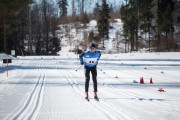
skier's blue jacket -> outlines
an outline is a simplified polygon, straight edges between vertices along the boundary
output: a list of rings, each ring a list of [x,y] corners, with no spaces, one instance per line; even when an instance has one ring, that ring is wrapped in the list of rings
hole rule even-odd
[[[101,56],[101,52],[96,50],[96,51],[93,52],[95,53],[91,53],[90,51],[83,52],[79,57],[81,63],[85,63],[83,64],[88,67],[93,67],[97,65],[98,64],[98,60],[99,60]]]

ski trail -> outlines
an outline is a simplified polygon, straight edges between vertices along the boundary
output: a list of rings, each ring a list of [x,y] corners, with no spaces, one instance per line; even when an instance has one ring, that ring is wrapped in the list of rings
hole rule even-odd
[[[118,119],[133,120],[135,119],[131,116],[134,116],[129,113],[119,108],[117,108],[117,107],[110,104],[105,101],[104,102],[101,98],[101,102],[99,104],[103,105],[101,106],[106,106],[107,108],[106,109],[110,110],[117,115],[114,116],[117,116]],[[90,95],[93,99],[93,95],[91,94]],[[70,74],[69,72],[69,75],[71,76],[72,80],[73,78]],[[77,83],[75,79],[73,80]]]
[[[156,99],[150,98],[140,95],[129,92],[123,90],[117,91],[117,89],[115,90],[113,86],[109,85],[109,84],[104,82],[104,80],[101,80],[104,86],[106,86],[110,92],[111,91],[117,93],[119,95],[121,94],[130,98],[130,99],[134,99],[141,100],[141,101],[146,100],[145,102],[147,102],[154,105],[158,107],[165,108],[166,110],[172,107],[172,105],[164,102],[161,102],[161,99]],[[178,113],[179,109],[180,108],[176,107],[172,109],[176,111],[177,111]],[[101,73],[103,77],[104,79],[104,74]],[[99,81],[99,78],[98,79]]]
[[[178,113],[179,111],[180,110],[176,107],[174,108],[173,106],[173,109],[171,104],[167,105],[167,104],[163,102],[163,103],[160,101],[161,99],[160,100],[156,99],[147,98],[143,96],[144,97],[140,96],[136,95],[137,94],[132,94],[127,91],[125,91],[122,89],[118,91],[117,92],[117,88],[116,90],[110,85],[106,83],[105,83],[102,85],[106,87],[105,91],[106,90],[108,91],[106,92],[112,91],[113,93],[117,93],[117,96],[121,96],[122,95],[126,96],[131,99],[133,100],[136,99],[134,100],[139,100],[145,102],[147,102],[149,105],[149,103],[158,107],[159,109],[159,107],[161,108],[165,108],[165,110],[169,110],[170,107],[174,112]],[[118,102],[115,104],[119,105],[120,103]],[[111,105],[114,107],[116,107],[116,105]],[[99,80],[103,81],[104,83],[104,80],[98,79]],[[145,111],[140,110],[143,112]],[[159,103],[156,103],[157,102]]]
[[[171,105],[173,104],[169,104],[161,101],[161,99],[155,99],[147,97],[140,95],[134,93],[121,90],[119,90],[121,91],[117,93],[117,88],[115,92],[118,94],[122,94],[133,99],[142,100],[140,101],[145,100],[147,101],[145,102],[147,102],[154,105],[162,108],[168,109],[173,106]],[[132,74],[136,76],[142,75],[142,73],[140,72],[138,72],[134,70],[130,69],[131,70],[127,69],[129,70],[125,69],[125,68],[123,69],[127,71],[126,72],[132,75]],[[108,89],[112,91],[112,87],[113,89],[114,87],[106,83],[101,82],[106,85],[107,85],[107,87],[111,89]],[[176,108],[172,108],[175,109],[177,111],[179,111],[180,109],[178,107],[174,107]],[[145,76],[145,77],[147,76],[151,76],[151,75],[146,73]],[[104,79],[104,75],[106,74],[102,74],[102,71],[101,73]],[[121,69],[122,71],[122,68]],[[106,75],[107,77],[107,74]]]
[[[151,74],[153,73],[148,73],[147,74],[148,70],[145,70],[141,72],[136,71],[138,70],[128,69],[128,71],[134,74],[141,76],[143,75],[143,77],[148,78],[152,77],[153,78],[160,79],[158,80],[163,80],[168,81],[166,80],[173,82],[177,82],[177,80],[174,80],[170,77],[162,75],[160,76],[159,74],[159,76]],[[147,72],[144,72],[145,71]],[[150,71],[149,70],[149,72],[150,72]]]
[[[71,86],[76,92],[77,93],[80,95],[82,96],[80,97],[84,97],[84,93],[82,89],[82,88],[79,87],[77,82],[75,82],[71,76],[69,75],[71,74],[69,74],[59,67],[57,68],[60,69],[61,73],[63,73],[69,82]],[[113,113],[110,113],[110,112],[99,105],[98,105],[96,101],[91,101],[89,102],[93,105],[102,112],[103,112],[104,115],[110,120],[120,120],[118,118],[113,115]]]
[[[96,105],[96,109],[97,108],[105,114],[106,117],[107,115],[108,119],[113,120],[118,120],[116,116],[115,118],[115,114],[114,116],[113,113],[111,113],[97,104],[95,101],[91,101],[91,102],[95,107]],[[72,78],[67,74],[69,73],[67,73],[62,70],[63,73],[66,77],[70,83],[72,86],[73,84],[73,87],[76,91],[78,93],[83,97],[84,97],[84,95],[81,88],[79,88],[78,84],[76,84],[73,80],[72,82]]]
[[[29,120],[31,120],[29,119],[34,120],[36,117],[42,103],[43,93],[45,81],[45,77],[46,75],[44,71],[42,69],[42,61],[37,65],[39,66],[38,70],[40,73],[40,75],[36,84],[33,90],[29,96],[27,100],[24,104],[22,108],[10,119],[14,120],[23,120],[21,119]]]
[[[103,84],[105,86],[111,91],[112,91],[118,94],[118,95],[121,94],[132,99],[142,100],[140,101],[145,100],[147,101],[145,102],[149,102],[149,103],[157,106],[163,108],[167,109],[172,106],[170,105],[172,104],[168,104],[163,102],[157,101],[162,99],[157,99],[149,98],[145,96],[140,95],[136,93],[130,92],[128,90],[128,92],[124,90],[120,89],[122,90],[118,90],[118,88],[114,89],[116,88],[111,85],[108,85],[110,84],[103,82],[105,81],[99,78]],[[176,111],[180,111],[180,110],[177,106],[176,108],[172,108],[175,109]],[[104,77],[104,74],[103,75]]]
[[[127,114],[129,113],[124,114],[126,113],[121,111],[123,110],[114,109],[114,107],[113,107],[107,103],[103,101],[102,101],[97,104],[98,103],[91,100],[91,103],[99,109],[105,113],[103,114],[107,114],[105,115],[109,117],[108,118],[117,120],[121,119],[128,120],[134,120],[134,118],[133,118],[129,115]],[[82,92],[84,91],[81,87],[80,88],[77,82],[71,75],[69,72],[65,72],[64,70],[64,72],[71,81],[75,83],[76,87]],[[92,98],[92,95],[91,96]]]
[[[128,96],[132,98],[133,99],[141,100],[141,101],[145,100],[145,102],[147,102],[151,104],[155,105],[162,108],[169,109],[171,107],[173,106],[172,105],[161,101],[164,101],[162,100],[167,101],[165,99],[151,98],[137,94],[137,93],[130,92],[122,90],[116,91],[118,90],[114,91],[115,92],[119,94],[123,94]],[[175,111],[179,111],[180,113],[180,108],[176,106],[176,108],[173,108]],[[115,88],[111,86],[111,85],[107,85],[110,86],[111,88]],[[116,89],[118,89],[117,87]]]
[[[11,83],[14,84],[14,81],[16,85],[17,82],[21,82],[19,81],[22,80],[26,78],[26,76],[24,76],[25,74],[23,70],[21,70],[15,74],[12,78],[5,82],[3,82],[3,84],[7,84],[3,87],[1,88],[7,87],[8,89],[9,90],[4,89],[6,90],[3,89],[3,92],[6,93],[11,93],[11,92],[16,90],[17,88],[16,87],[18,86],[15,85],[11,85]],[[12,113],[15,113],[13,114],[17,113],[17,111],[23,107],[21,106],[25,106],[25,102],[23,102],[27,100],[27,99],[25,96],[20,102],[17,107],[6,116],[5,116],[4,120],[10,120],[8,119],[12,118]],[[33,63],[31,60],[29,64],[28,62],[28,64],[30,67]],[[26,63],[23,61],[20,63],[19,64],[19,65],[22,64]],[[13,78],[18,78],[18,81],[15,79]],[[10,83],[10,87],[9,85]]]
[[[166,82],[168,80],[172,82],[173,80],[173,82],[177,82],[178,81],[171,78],[173,77],[169,77],[164,74],[163,76],[162,72],[161,74],[159,69],[159,75],[158,76],[153,74],[154,70],[153,73],[151,70],[142,68],[142,69],[139,70],[141,71],[135,70],[129,67],[127,68],[123,67],[125,66],[120,67],[117,65],[118,67],[119,68],[113,67],[117,69],[113,69],[117,71],[121,70],[125,72],[133,74],[140,77],[145,77],[149,79],[151,78],[149,77],[152,77],[160,80],[164,80],[165,78]],[[154,67],[150,67],[148,68],[152,68]],[[162,68],[161,72],[163,70]]]

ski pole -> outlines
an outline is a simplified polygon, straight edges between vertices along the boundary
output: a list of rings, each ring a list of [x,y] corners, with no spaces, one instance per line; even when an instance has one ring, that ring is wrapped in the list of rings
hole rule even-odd
[[[98,70],[102,71],[103,70],[97,67],[98,69]]]
[[[82,65],[77,69],[75,70],[77,71],[84,65]]]

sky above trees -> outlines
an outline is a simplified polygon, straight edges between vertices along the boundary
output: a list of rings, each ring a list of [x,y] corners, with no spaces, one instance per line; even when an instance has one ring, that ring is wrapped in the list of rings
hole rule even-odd
[[[102,2],[102,0],[85,0],[85,12],[92,12],[94,7],[95,7],[96,2],[97,3],[101,4]],[[112,7],[116,10],[117,10],[121,7],[119,6],[125,1],[123,0],[106,0],[110,7],[112,4]],[[72,10],[72,0],[67,0],[68,2],[68,15],[71,14]],[[48,1],[56,4],[59,0],[46,0]],[[43,0],[35,0],[35,2],[40,2]],[[80,0],[74,0],[77,2],[78,1],[82,1]],[[57,8],[58,10],[58,5]],[[77,12],[78,14],[78,9]]]

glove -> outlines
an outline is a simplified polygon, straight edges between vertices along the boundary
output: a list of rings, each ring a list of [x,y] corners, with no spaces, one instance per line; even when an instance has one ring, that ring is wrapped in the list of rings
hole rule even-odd
[[[96,64],[98,64],[98,60],[100,59],[97,59]]]
[[[85,64],[83,63],[85,62],[81,62],[81,65]]]

